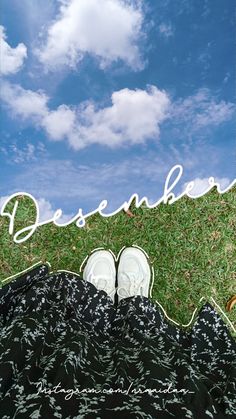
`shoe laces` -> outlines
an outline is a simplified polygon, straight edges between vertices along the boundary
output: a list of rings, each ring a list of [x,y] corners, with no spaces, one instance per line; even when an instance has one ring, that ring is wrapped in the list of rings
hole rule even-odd
[[[117,295],[120,297],[124,297],[122,298],[138,295],[143,295],[143,286],[142,286],[144,278],[143,277],[138,279],[137,278],[137,274],[133,272],[122,272],[120,275],[120,279],[125,279],[127,283],[127,286],[118,287],[117,290]],[[122,292],[120,291],[123,291],[125,295],[124,296]]]
[[[90,272],[90,274],[88,276],[88,282],[90,282],[99,290],[104,290],[109,296],[113,296],[114,292],[115,294],[115,289],[108,292],[109,287],[110,289],[109,282],[111,281],[111,277],[108,275],[96,275],[92,272]]]

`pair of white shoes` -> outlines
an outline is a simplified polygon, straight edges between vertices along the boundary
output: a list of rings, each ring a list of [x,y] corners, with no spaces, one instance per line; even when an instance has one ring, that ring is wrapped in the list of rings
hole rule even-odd
[[[83,278],[94,285],[97,289],[106,291],[105,292],[110,296],[114,304],[116,291],[119,303],[122,299],[138,295],[149,297],[149,293],[151,276],[151,271],[147,257],[139,248],[129,247],[121,251],[118,261],[117,275],[115,262],[117,261],[112,253],[106,250],[98,250],[91,254],[88,259],[83,274]]]

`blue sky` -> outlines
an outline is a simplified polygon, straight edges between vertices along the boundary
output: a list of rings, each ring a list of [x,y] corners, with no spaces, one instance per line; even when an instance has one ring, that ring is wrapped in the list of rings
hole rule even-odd
[[[85,211],[94,210],[102,199],[107,199],[109,211],[117,208],[135,192],[154,201],[162,195],[165,178],[175,164],[183,164],[184,174],[179,190],[186,182],[195,180],[195,193],[205,189],[208,176],[215,176],[224,190],[235,178],[235,34],[235,0],[154,0],[144,1],[126,0],[34,0],[10,1],[3,0],[1,28],[1,115],[0,165],[1,169],[0,202],[7,196],[18,191],[30,192],[38,199],[45,217],[58,207],[68,214],[75,214],[80,207]]]

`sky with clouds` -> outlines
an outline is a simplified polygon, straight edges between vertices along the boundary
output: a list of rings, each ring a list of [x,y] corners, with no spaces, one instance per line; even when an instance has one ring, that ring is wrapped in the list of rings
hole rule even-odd
[[[66,214],[75,214],[80,207],[86,212],[95,209],[102,199],[107,199],[109,212],[115,210],[134,193],[147,197],[153,203],[162,195],[164,182],[169,171],[175,164],[183,164],[182,188],[188,181],[196,180],[196,193],[206,188],[207,178],[214,176],[224,190],[235,178],[235,109],[235,34],[235,0],[144,0],[20,0],[2,0],[0,66],[1,77],[0,204],[12,193],[22,191],[30,193],[39,201],[42,212],[46,218],[58,207]]]

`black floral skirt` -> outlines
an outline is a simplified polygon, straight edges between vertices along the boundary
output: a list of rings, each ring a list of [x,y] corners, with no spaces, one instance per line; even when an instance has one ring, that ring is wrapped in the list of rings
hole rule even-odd
[[[185,331],[169,322],[155,304],[145,297],[124,298],[116,309],[108,296],[74,274],[66,272],[49,273],[48,265],[41,265],[11,281],[0,290],[0,419],[19,418],[29,419],[72,418],[179,418],[228,418],[236,417],[236,344],[224,323],[210,304],[203,305],[191,330]]]

